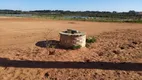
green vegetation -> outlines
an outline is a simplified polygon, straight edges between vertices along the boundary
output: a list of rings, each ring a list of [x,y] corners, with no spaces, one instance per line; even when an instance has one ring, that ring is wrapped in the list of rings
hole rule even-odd
[[[73,51],[74,50],[82,48],[81,47],[81,45],[76,45],[72,46]]]
[[[56,45],[53,45],[54,43],[47,40],[46,41],[46,48],[56,48]]]
[[[126,22],[130,23],[128,22],[138,23],[142,23],[142,14],[139,12],[132,11],[126,12],[107,12],[101,11],[103,12],[97,11],[71,11],[55,10],[41,10],[31,11],[27,11],[11,10],[0,10],[0,16],[12,16],[16,17],[14,16],[19,17],[31,17],[42,18],[49,19],[64,20],[73,20],[86,21],[90,21],[105,22]]]
[[[96,42],[96,38],[94,37],[89,37],[86,39],[86,43],[92,43]]]
[[[96,38],[94,37],[88,37],[86,40],[86,47],[89,48],[91,44],[96,42]]]

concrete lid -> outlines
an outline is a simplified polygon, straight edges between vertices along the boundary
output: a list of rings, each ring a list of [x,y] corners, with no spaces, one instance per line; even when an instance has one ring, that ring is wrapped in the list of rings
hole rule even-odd
[[[60,32],[60,35],[73,36],[84,36],[85,34],[77,30],[67,29],[67,31],[64,31]]]

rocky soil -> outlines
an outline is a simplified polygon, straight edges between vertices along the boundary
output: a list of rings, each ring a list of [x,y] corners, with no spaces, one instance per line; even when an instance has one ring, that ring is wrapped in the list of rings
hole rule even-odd
[[[107,32],[102,33],[98,35],[94,35],[98,41],[90,45],[90,47],[77,50],[54,49],[50,49],[38,47],[39,46],[32,48],[20,48],[16,47],[12,48],[0,49],[0,80],[142,80],[142,29],[122,29],[124,30],[119,30]]]

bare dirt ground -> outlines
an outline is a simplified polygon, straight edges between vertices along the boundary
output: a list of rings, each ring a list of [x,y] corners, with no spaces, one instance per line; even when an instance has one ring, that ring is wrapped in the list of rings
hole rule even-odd
[[[10,18],[4,17],[0,19],[0,80],[121,80],[142,80],[142,24],[126,23],[105,23],[93,22],[71,21],[61,21],[49,20],[26,18]],[[90,36],[94,36],[97,38],[97,42],[92,44],[89,48],[85,48],[78,50],[52,49],[48,49],[35,46],[38,41],[44,41],[46,38],[58,40],[59,38],[59,32],[68,28],[75,29],[85,32]],[[45,34],[50,31],[51,32],[50,36]]]

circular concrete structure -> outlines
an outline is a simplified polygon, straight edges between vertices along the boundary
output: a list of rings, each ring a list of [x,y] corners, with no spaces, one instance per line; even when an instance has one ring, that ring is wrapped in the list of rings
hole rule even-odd
[[[78,46],[85,47],[86,45],[86,35],[83,33],[76,30],[67,29],[69,30],[60,32],[60,45],[65,48],[72,48],[74,46]]]

